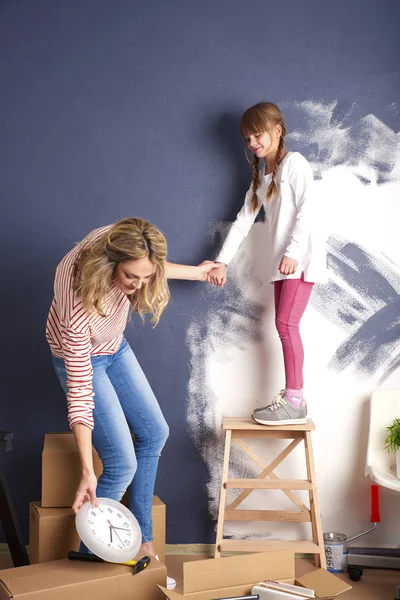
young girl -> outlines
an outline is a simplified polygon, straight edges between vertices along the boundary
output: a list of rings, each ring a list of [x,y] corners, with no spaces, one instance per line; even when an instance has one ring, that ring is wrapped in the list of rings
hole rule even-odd
[[[304,352],[299,330],[299,324],[309,300],[314,283],[325,280],[326,274],[326,264],[323,241],[314,220],[313,201],[313,177],[310,165],[304,156],[297,152],[288,152],[285,147],[286,127],[280,110],[274,103],[262,102],[246,110],[241,119],[240,129],[250,151],[254,154],[252,183],[246,195],[244,204],[230,230],[217,260],[222,265],[208,275],[208,282],[222,286],[227,282],[226,266],[230,263],[244,238],[248,233],[262,205],[264,206],[272,240],[272,254],[270,280],[274,285],[276,327],[282,343],[286,381],[286,386],[268,406],[254,410],[253,417],[257,422],[266,425],[306,423],[307,410],[303,394],[303,372]],[[264,161],[263,169],[259,169],[260,158]]]
[[[163,235],[154,225],[138,218],[127,218],[115,224],[99,228],[92,232],[63,258],[56,271],[53,300],[47,321],[46,336],[51,349],[54,368],[67,397],[69,423],[77,442],[81,465],[81,478],[72,507],[75,513],[87,499],[97,505],[96,494],[119,501],[130,484],[129,507],[140,524],[143,541],[141,551],[156,557],[153,541],[151,512],[153,494],[159,456],[168,436],[168,427],[148,381],[123,334],[130,311],[136,311],[142,318],[146,312],[153,315],[153,322],[157,323],[169,300],[167,278],[205,280],[214,263],[207,261],[198,266],[185,266],[166,262],[167,244]],[[92,460],[92,442],[103,464],[103,471],[97,483]],[[131,431],[136,437],[133,445]]]

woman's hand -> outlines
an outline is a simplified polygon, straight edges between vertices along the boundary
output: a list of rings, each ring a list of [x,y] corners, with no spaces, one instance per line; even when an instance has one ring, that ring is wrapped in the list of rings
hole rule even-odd
[[[210,274],[217,270],[220,264],[213,261],[210,261],[206,260],[196,267],[198,271],[198,280],[201,281],[208,281],[208,278]]]
[[[298,265],[298,261],[292,259],[285,255],[281,260],[279,267],[279,269],[280,273],[286,275],[290,275],[295,273]]]
[[[227,280],[227,266],[223,263],[214,263],[219,266],[210,271],[207,277],[208,283],[220,286],[220,287],[224,287]]]
[[[96,493],[97,483],[97,479],[94,472],[82,476],[81,480],[77,489],[74,502],[72,506],[72,509],[76,515],[80,508],[86,501],[90,501],[93,505],[97,507],[98,503]]]
[[[219,263],[214,263],[216,262],[206,260],[197,266],[177,264],[175,263],[166,262],[165,267],[166,277],[169,279],[175,279],[199,281],[206,281],[209,272],[217,267]]]

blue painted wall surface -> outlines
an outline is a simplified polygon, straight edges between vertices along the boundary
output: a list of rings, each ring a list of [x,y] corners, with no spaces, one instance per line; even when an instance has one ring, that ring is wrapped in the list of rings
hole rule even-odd
[[[250,177],[237,127],[241,112],[248,106],[264,98],[285,105],[309,99],[327,103],[339,98],[343,105],[356,103],[363,114],[372,113],[398,132],[399,128],[399,32],[400,4],[395,0],[282,1],[224,0],[197,2],[190,0],[148,1],[132,0],[62,1],[43,0],[36,2],[3,0],[0,7],[1,127],[1,218],[2,294],[1,429],[14,431],[14,451],[3,457],[17,510],[27,539],[28,501],[40,498],[41,448],[45,432],[67,430],[65,401],[52,370],[44,333],[56,265],[66,252],[91,229],[130,215],[142,216],[158,225],[168,237],[170,260],[193,264],[214,256],[217,243],[212,234],[212,222],[232,219],[240,206]],[[208,518],[206,493],[207,471],[191,441],[185,420],[189,365],[184,333],[194,313],[202,314],[210,301],[209,287],[200,283],[172,282],[172,301],[156,330],[134,318],[126,333],[155,391],[172,431],[161,460],[156,490],[168,507],[168,543],[213,542],[213,524]],[[287,111],[289,130],[296,125]],[[389,113],[385,109],[392,104],[398,108]]]

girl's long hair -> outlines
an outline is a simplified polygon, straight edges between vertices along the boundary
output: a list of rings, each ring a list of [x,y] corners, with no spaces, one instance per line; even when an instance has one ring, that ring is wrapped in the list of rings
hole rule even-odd
[[[241,136],[245,139],[258,133],[270,132],[273,127],[277,125],[281,125],[282,131],[279,142],[276,162],[272,174],[271,181],[267,190],[267,202],[271,199],[273,195],[277,193],[277,188],[275,180],[277,170],[282,159],[284,151],[284,140],[286,133],[286,126],[281,112],[277,105],[269,102],[261,102],[247,109],[241,118],[240,127]],[[251,203],[254,213],[258,207],[257,191],[259,184],[259,158],[255,155],[253,161],[252,196]]]
[[[165,264],[167,253],[167,243],[163,234],[152,224],[140,218],[125,218],[115,224],[98,239],[91,243],[84,245],[74,264],[74,289],[79,296],[86,310],[90,312],[96,312],[102,316],[106,316],[104,309],[105,297],[111,286],[115,270],[119,263],[129,260],[137,260],[147,257],[155,267],[155,271],[148,282],[144,283],[141,288],[128,297],[133,311],[137,312],[143,320],[146,313],[153,313],[152,321],[157,324],[163,311],[167,305],[170,295],[165,272]]]

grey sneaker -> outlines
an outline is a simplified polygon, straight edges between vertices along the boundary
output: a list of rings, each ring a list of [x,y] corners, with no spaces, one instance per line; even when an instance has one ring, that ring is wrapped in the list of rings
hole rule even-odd
[[[284,394],[284,390],[280,390],[282,391],[276,396],[271,404],[265,407],[254,410],[252,417],[257,422],[264,425],[282,425],[303,424],[307,422],[307,412],[306,403],[304,402],[298,407],[293,405]]]

